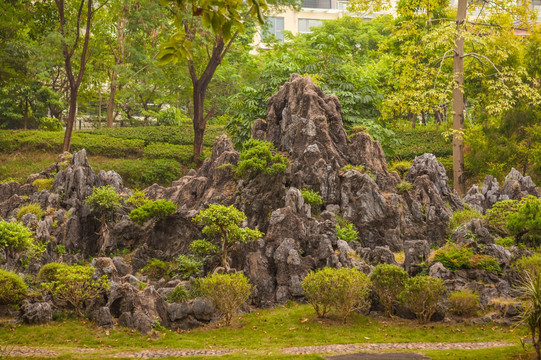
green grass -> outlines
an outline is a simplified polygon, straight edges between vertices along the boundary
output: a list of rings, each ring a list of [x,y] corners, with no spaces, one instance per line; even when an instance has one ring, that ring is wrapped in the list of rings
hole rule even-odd
[[[492,324],[484,325],[446,324],[438,323],[419,325],[415,322],[404,320],[379,321],[368,316],[354,315],[345,325],[338,319],[317,319],[311,306],[291,304],[287,306],[261,310],[240,316],[231,328],[220,327],[216,324],[186,332],[165,331],[157,339],[120,327],[110,331],[109,335],[88,321],[70,320],[37,326],[27,326],[21,325],[0,327],[0,339],[6,339],[10,345],[42,347],[72,355],[70,348],[76,347],[107,348],[114,352],[131,351],[146,349],[231,349],[238,353],[222,357],[228,359],[255,358],[294,358],[290,355],[279,356],[282,347],[359,343],[406,342],[460,342],[507,341],[518,345],[504,350],[511,355],[518,352],[519,337],[525,335],[525,330],[521,328],[513,329]],[[440,359],[451,351],[434,352]],[[298,358],[313,359],[320,358],[312,355]],[[483,354],[492,350],[478,350]]]

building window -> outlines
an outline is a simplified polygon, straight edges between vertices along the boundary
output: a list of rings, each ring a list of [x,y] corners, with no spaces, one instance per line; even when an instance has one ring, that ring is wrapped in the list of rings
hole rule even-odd
[[[271,36],[275,36],[277,40],[284,42],[283,32],[284,28],[284,17],[266,17],[266,24],[262,34],[263,40],[267,39]]]
[[[304,8],[308,8],[327,9],[331,9],[331,0],[304,0],[302,4],[303,9]]]
[[[320,26],[322,22],[321,20],[315,19],[299,19],[298,22],[298,32],[301,33],[307,33],[311,32],[311,28],[313,27]]]

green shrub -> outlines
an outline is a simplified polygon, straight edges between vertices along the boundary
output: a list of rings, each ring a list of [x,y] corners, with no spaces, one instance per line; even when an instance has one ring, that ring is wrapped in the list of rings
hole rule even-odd
[[[356,165],[348,164],[341,169],[341,170],[345,172],[348,172],[354,170],[363,173],[365,172],[364,166],[362,165]]]
[[[452,271],[456,271],[461,269],[470,268],[470,260],[473,256],[473,250],[466,246],[459,245],[452,243],[447,243],[446,245],[439,249],[434,252],[434,262],[441,262],[443,266]]]
[[[367,275],[354,268],[347,268],[335,269],[326,267],[320,270],[310,272],[303,280],[301,284],[308,301],[314,308],[319,317],[323,317],[332,308],[344,322],[351,312],[357,309],[363,309],[369,306],[369,299],[371,282]]]
[[[64,245],[60,244],[56,246],[54,250],[58,255],[59,256],[60,256],[64,255],[67,251]]]
[[[201,232],[209,239],[205,245],[206,240],[200,241],[196,245],[199,249],[196,251],[211,251],[219,256],[221,265],[225,270],[229,270],[229,265],[228,254],[232,246],[237,242],[244,243],[260,239],[264,234],[256,229],[244,228],[240,228],[239,225],[246,220],[246,215],[232,205],[228,207],[223,205],[211,204],[208,208],[199,212],[192,220],[205,225]],[[219,246],[213,246],[213,242],[219,244]],[[202,254],[203,255],[213,255],[212,253]]]
[[[240,159],[237,165],[236,174],[240,177],[253,177],[259,174],[274,175],[285,172],[289,162],[286,157],[276,152],[274,145],[269,142],[254,139],[250,139],[243,144],[243,149],[240,154]]]
[[[166,200],[159,200],[155,201],[150,201],[139,207],[131,211],[129,215],[130,219],[137,224],[142,225],[149,220],[153,219],[152,220],[156,221],[160,219],[163,219],[171,215],[177,210],[177,206],[170,201]]]
[[[57,274],[58,270],[67,266],[66,264],[54,262],[53,262],[46,264],[41,267],[37,277],[40,281],[45,283],[48,282],[56,281],[57,279]]]
[[[48,131],[59,131],[63,129],[64,125],[63,121],[54,117],[43,117],[38,120],[38,128],[39,130]]]
[[[201,281],[201,291],[204,296],[208,298],[214,303],[218,310],[222,312],[225,316],[226,325],[230,325],[232,319],[239,309],[248,299],[251,293],[251,286],[248,279],[241,273],[237,273],[233,274],[217,274],[203,278]]]
[[[373,270],[370,277],[375,291],[384,307],[386,316],[392,316],[393,308],[397,301],[398,295],[404,290],[405,282],[408,278],[407,272],[399,266],[388,264],[378,264]]]
[[[12,222],[7,222],[0,219],[0,249],[10,249],[14,251],[26,250],[32,248],[33,244],[33,234],[30,230],[20,223]]]
[[[145,193],[141,190],[135,190],[131,196],[130,196],[126,202],[127,204],[136,208],[146,204],[147,203],[151,201],[146,197]]]
[[[32,185],[35,187],[36,187],[38,193],[44,190],[51,190],[54,182],[54,178],[49,178],[47,179],[37,179],[33,181]]]
[[[164,261],[154,258],[150,259],[146,265],[141,269],[141,273],[146,276],[153,280],[168,279],[171,273],[171,271],[174,267],[172,263]]]
[[[40,204],[38,203],[30,203],[21,207],[20,207],[17,213],[17,220],[19,220],[26,214],[30,213],[34,214],[37,218],[39,220],[44,216],[46,212],[42,209]]]
[[[449,308],[452,313],[459,316],[472,316],[476,315],[479,305],[479,296],[470,290],[461,290],[459,291],[455,291],[449,295],[448,299],[450,304]]]
[[[159,112],[157,116],[157,120],[156,125],[159,126],[179,126],[183,123],[191,123],[191,119],[182,113],[180,109],[173,107],[171,107],[166,109]]]
[[[23,280],[17,274],[5,270],[0,268],[0,305],[18,305],[26,296],[27,291],[27,287]]]
[[[56,280],[42,284],[45,290],[50,291],[56,301],[68,304],[72,306],[78,316],[83,316],[82,309],[85,302],[96,298],[104,291],[109,290],[110,283],[106,275],[94,280],[95,268],[89,266],[73,265],[71,266],[64,266],[57,269],[56,276]]]
[[[170,302],[182,303],[190,299],[188,291],[183,286],[179,284],[170,294],[167,300]]]
[[[413,162],[405,160],[401,160],[403,161],[394,161],[389,168],[389,171],[395,171],[399,174],[402,179],[404,176],[409,170]]]
[[[402,160],[412,160],[417,156],[427,153],[432,153],[438,158],[443,157],[452,156],[452,137],[446,137],[442,136],[442,129],[435,127],[417,127],[414,129],[395,129],[396,135],[401,141],[392,143],[391,147],[393,152],[394,152],[393,159]]]
[[[509,214],[507,217],[507,228],[512,236],[514,235],[517,243],[525,241],[533,245],[538,245],[541,241],[541,199],[540,199],[532,195],[530,195],[520,200],[517,211]]]
[[[304,189],[300,190],[302,196],[305,202],[306,203],[310,205],[314,214],[318,214],[320,211],[321,205],[323,204],[323,200],[321,196],[318,192],[311,190],[307,189]]]
[[[530,274],[533,278],[538,274],[536,273],[541,273],[541,254],[536,253],[531,256],[526,256],[521,258],[514,263],[514,267],[525,274]]]
[[[86,203],[90,206],[93,211],[99,211],[105,219],[105,215],[114,212],[122,207],[123,198],[116,191],[111,185],[107,185],[100,187],[93,187],[93,193],[85,199]]]
[[[515,213],[518,209],[519,203],[517,200],[503,200],[505,201],[500,201],[494,204],[492,208],[486,211],[486,218],[489,225],[495,229],[501,234],[505,236],[510,235],[510,234],[507,228],[508,217],[511,213]]]
[[[177,265],[175,273],[179,274],[182,279],[188,279],[192,276],[196,276],[200,273],[202,268],[204,264],[203,260],[193,255],[185,255],[181,254],[175,260]]]
[[[459,227],[474,219],[482,219],[483,215],[477,211],[469,208],[465,208],[459,211],[455,211],[452,215],[449,221],[449,229],[452,231],[456,230]]]
[[[429,276],[416,276],[406,280],[404,289],[398,296],[399,301],[407,307],[415,314],[420,323],[424,323],[428,322],[436,310],[438,303],[445,293],[445,288],[443,280],[438,278],[434,278]]]
[[[469,267],[476,269],[481,269],[487,271],[487,272],[500,273],[502,272],[501,268],[498,262],[495,258],[488,255],[476,254],[470,258],[470,263]]]
[[[514,245],[515,243],[514,239],[511,237],[497,237],[495,240],[495,244],[498,245],[508,248]]]
[[[397,192],[401,194],[412,189],[412,184],[409,182],[405,181],[401,181],[397,186]]]
[[[337,239],[346,241],[347,242],[353,241],[357,242],[359,241],[358,236],[358,231],[355,230],[354,225],[348,222],[346,222],[342,225],[338,224],[336,225],[337,235]]]

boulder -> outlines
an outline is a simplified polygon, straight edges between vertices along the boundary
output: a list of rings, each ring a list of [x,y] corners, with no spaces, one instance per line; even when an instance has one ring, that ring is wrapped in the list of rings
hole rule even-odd
[[[428,242],[425,240],[410,240],[404,242],[404,251],[405,255],[404,268],[412,277],[421,271],[421,269],[418,265],[424,262],[428,261],[430,253],[430,248]]]
[[[25,301],[20,310],[19,315],[19,321],[28,324],[44,324],[52,321],[53,309],[53,305],[49,302],[34,302]]]
[[[114,322],[110,312],[110,309],[107,307],[100,307],[100,308],[96,310],[91,313],[91,318],[97,325],[102,327],[105,328],[112,328],[114,324]]]

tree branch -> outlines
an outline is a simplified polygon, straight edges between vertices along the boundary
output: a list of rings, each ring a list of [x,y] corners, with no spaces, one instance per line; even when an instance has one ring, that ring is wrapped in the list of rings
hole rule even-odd
[[[472,57],[476,59],[482,64],[486,66],[481,59],[483,59],[490,63],[497,73],[502,76],[503,75],[499,69],[497,67],[490,59],[483,55],[475,53],[467,53],[463,55],[463,58],[468,57]]]

